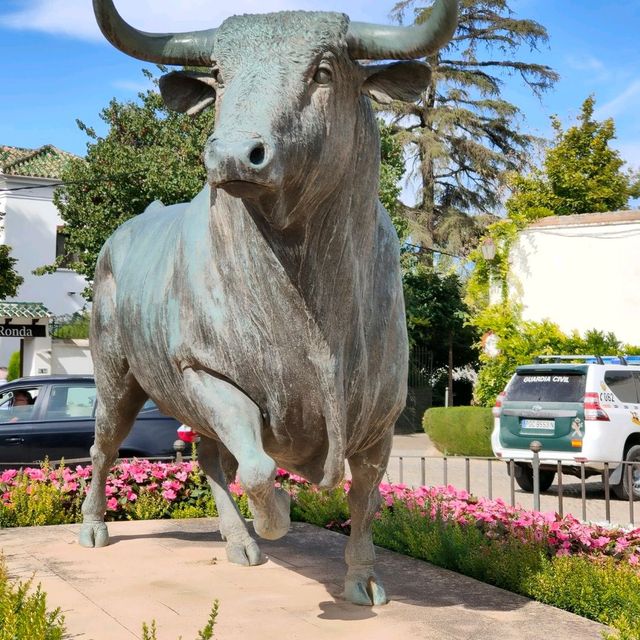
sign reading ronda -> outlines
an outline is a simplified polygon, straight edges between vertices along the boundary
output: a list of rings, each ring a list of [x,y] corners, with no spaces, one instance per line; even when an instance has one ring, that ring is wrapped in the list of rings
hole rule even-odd
[[[278,465],[324,488],[333,488],[343,480],[347,458],[353,479],[349,494],[351,533],[346,548],[345,598],[360,605],[386,604],[386,592],[375,572],[371,525],[380,501],[379,488],[390,454],[394,424],[406,401],[408,348],[397,234],[378,197],[380,142],[372,101],[416,100],[430,83],[431,67],[415,60],[433,54],[450,41],[457,24],[457,0],[437,0],[428,21],[410,28],[353,22],[343,13],[293,11],[228,17],[219,27],[186,33],[145,33],[124,22],[111,0],[92,0],[103,35],[120,50],[144,61],[209,70],[170,72],[159,81],[162,97],[171,109],[192,114],[215,104],[216,125],[203,150],[208,182],[192,202],[168,206],[158,202],[117,229],[102,248],[95,271],[91,342],[99,402],[92,456],[94,476],[84,505],[80,543],[88,548],[107,545],[105,481],[136,414],[147,398],[200,434],[199,461],[214,494],[229,561],[252,566],[266,561],[229,493],[228,483],[237,475],[248,496],[257,535],[278,540],[289,531],[289,496],[273,482]],[[359,60],[382,60],[382,64],[360,64]]]
[[[37,324],[22,325],[8,324],[0,324],[0,337],[22,338],[45,337],[47,336],[47,325]]]
[[[47,337],[47,327],[52,314],[49,311],[42,303],[34,302],[8,302],[0,301],[0,338],[24,338]]]

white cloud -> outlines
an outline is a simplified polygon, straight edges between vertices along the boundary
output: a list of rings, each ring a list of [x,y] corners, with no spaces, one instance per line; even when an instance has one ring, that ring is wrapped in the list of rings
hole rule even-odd
[[[216,2],[211,0],[181,0],[177,11],[175,0],[116,0],[116,5],[123,18],[139,29],[155,32],[178,31],[204,29],[218,25],[231,14],[256,13],[297,9],[347,11],[353,14],[354,19],[366,19],[366,0],[326,0],[237,0],[233,3]],[[89,0],[13,0],[14,10],[4,8],[0,10],[0,26],[23,30],[32,30],[75,37],[88,40],[102,41]],[[378,18],[386,22],[385,16],[378,13]],[[371,7],[367,11],[371,16]]]
[[[602,61],[592,55],[580,56],[570,55],[566,57],[566,62],[569,67],[576,70],[600,73],[606,70],[606,65]]]
[[[627,88],[614,98],[596,109],[594,116],[599,120],[610,117],[614,118],[628,111],[632,111],[636,114],[640,100],[640,80],[636,80],[630,84]]]
[[[612,146],[619,150],[622,158],[627,163],[627,167],[636,170],[640,170],[640,138],[634,139],[626,139],[624,142],[619,140],[612,142]]]
[[[229,15],[241,13],[262,13],[296,8],[300,8],[300,3],[295,0],[237,0],[233,4],[216,2],[209,0],[181,0],[178,11],[174,0],[116,0],[116,5],[123,18],[136,27],[148,31],[178,31],[200,29],[216,26]],[[96,23],[90,0],[23,0],[14,11],[3,11],[0,15],[0,25],[15,29],[40,31],[55,34],[59,34],[91,40],[103,40]]]

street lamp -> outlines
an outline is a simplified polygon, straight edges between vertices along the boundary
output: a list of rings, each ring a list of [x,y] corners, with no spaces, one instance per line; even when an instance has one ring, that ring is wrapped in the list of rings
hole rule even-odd
[[[488,237],[483,241],[480,247],[481,252],[485,260],[490,261],[494,259],[496,255],[496,246],[492,238]]]

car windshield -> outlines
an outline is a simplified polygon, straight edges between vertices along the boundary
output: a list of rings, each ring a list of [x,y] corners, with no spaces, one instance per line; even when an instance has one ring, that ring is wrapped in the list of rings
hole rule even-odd
[[[512,401],[557,402],[580,402],[584,398],[586,377],[583,373],[562,371],[524,371],[517,373],[509,384],[506,393],[506,399]]]

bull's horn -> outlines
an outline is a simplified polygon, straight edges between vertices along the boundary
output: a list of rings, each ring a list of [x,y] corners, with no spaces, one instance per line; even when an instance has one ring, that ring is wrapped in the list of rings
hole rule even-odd
[[[149,33],[137,30],[124,21],[117,11],[112,0],[93,0],[94,11],[100,29],[109,42],[122,51],[136,58],[153,63],[199,66],[210,66],[216,29],[179,33]]]
[[[425,23],[408,27],[379,25],[360,22],[351,22],[347,36],[350,58],[355,59],[412,59],[431,55],[447,44],[453,36],[457,25],[458,9],[458,0],[437,0],[429,18]]]

